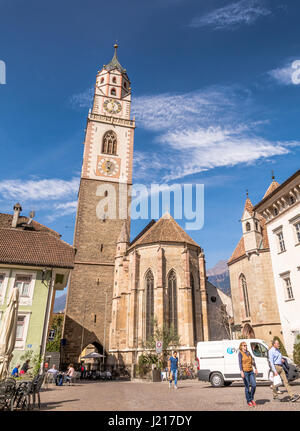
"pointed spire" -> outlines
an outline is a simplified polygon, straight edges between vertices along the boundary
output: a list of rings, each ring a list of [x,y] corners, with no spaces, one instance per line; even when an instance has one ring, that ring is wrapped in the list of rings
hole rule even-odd
[[[244,213],[247,209],[247,211],[251,216],[253,213],[253,205],[249,197],[249,194],[247,189],[246,196],[247,196],[246,199],[244,209]]]
[[[114,54],[112,59],[108,64],[108,65],[103,66],[106,70],[110,71],[114,69],[118,69],[121,73],[125,73],[126,71],[121,65],[118,60],[117,55],[118,44],[116,42],[114,45]]]
[[[278,188],[280,184],[276,181],[275,182],[275,177],[273,169],[272,171],[272,181],[267,190],[263,198],[263,199],[267,197],[270,194],[276,189]]]
[[[128,221],[124,220],[121,231],[119,237],[117,241],[117,243],[129,243],[129,236],[127,226],[127,222]]]

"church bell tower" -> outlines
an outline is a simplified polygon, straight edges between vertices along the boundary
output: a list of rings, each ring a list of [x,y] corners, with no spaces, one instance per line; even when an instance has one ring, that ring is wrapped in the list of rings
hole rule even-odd
[[[130,190],[132,182],[132,165],[135,122],[130,119],[131,101],[131,84],[125,69],[121,65],[117,57],[118,44],[114,44],[114,56],[109,64],[103,66],[97,74],[93,102],[87,118],[83,160],[78,199],[78,204],[74,237],[74,245],[76,249],[75,265],[70,278],[67,299],[64,329],[64,345],[62,349],[62,362],[78,362],[82,351],[88,344],[94,344],[100,353],[108,351],[109,340],[108,340],[111,315],[111,307],[113,288],[115,256],[117,244],[124,220],[128,218],[130,203]],[[106,360],[109,360],[106,352]]]

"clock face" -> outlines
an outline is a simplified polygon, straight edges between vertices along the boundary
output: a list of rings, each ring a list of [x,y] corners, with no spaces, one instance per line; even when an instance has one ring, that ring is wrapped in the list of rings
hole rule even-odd
[[[103,158],[99,160],[98,163],[97,167],[100,174],[107,176],[116,176],[119,170],[119,165],[114,159],[110,158]]]
[[[122,107],[119,101],[112,99],[108,99],[104,101],[104,105],[103,106],[105,111],[109,112],[107,113],[115,114],[119,113],[121,111]]]

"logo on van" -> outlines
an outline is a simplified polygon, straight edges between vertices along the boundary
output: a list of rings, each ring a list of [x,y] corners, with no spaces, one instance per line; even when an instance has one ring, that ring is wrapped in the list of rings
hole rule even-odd
[[[237,349],[233,347],[229,347],[228,349],[227,347],[227,353],[232,354],[238,351],[237,350]]]

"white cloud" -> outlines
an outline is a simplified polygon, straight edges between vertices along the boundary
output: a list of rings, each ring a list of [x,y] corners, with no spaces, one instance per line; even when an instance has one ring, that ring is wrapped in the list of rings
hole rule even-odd
[[[294,146],[299,146],[299,142],[274,142],[261,137],[259,132],[262,127],[269,124],[269,120],[262,118],[256,120],[255,106],[249,92],[237,87],[228,88],[220,87],[215,87],[184,94],[166,94],[137,97],[134,101],[134,109],[138,125],[156,133],[151,150],[151,157],[148,150],[134,154],[135,169],[134,173],[136,178],[146,178],[155,180],[170,181],[218,167],[233,166],[242,163],[253,163],[258,160],[289,153]]]
[[[0,196],[1,196],[7,199],[14,199],[19,201],[34,200],[32,201],[45,200],[59,200],[75,194],[78,190],[79,182],[79,178],[72,178],[71,180],[53,179],[40,179],[23,181],[21,180],[6,180],[0,181]]]
[[[272,142],[256,136],[247,135],[243,132],[229,129],[215,128],[204,129],[199,127],[198,129],[181,132],[173,131],[161,136],[160,140],[176,150],[177,154],[174,158],[177,162],[164,177],[164,181],[169,181],[200,172],[218,167],[233,166],[242,163],[252,163],[260,159],[278,155],[283,155],[289,153],[289,142]]]
[[[61,203],[55,204],[53,208],[53,213],[47,216],[48,221],[52,221],[60,217],[68,215],[72,215],[76,213],[77,209],[77,199],[76,201],[72,201]]]
[[[242,24],[250,25],[260,17],[270,15],[271,11],[265,6],[263,0],[241,0],[221,8],[219,8],[205,15],[198,17],[196,17],[191,21],[190,26],[195,28],[208,26],[212,27],[216,30],[228,29],[232,29]]]
[[[282,85],[295,85],[300,83],[299,76],[300,78],[300,63],[299,59],[294,61],[287,61],[284,66],[277,68],[274,69],[268,72],[268,75],[279,84]]]
[[[77,108],[87,108],[85,107],[91,108],[93,99],[94,89],[95,88],[89,88],[82,92],[77,94],[72,95],[69,100],[72,107]]]

